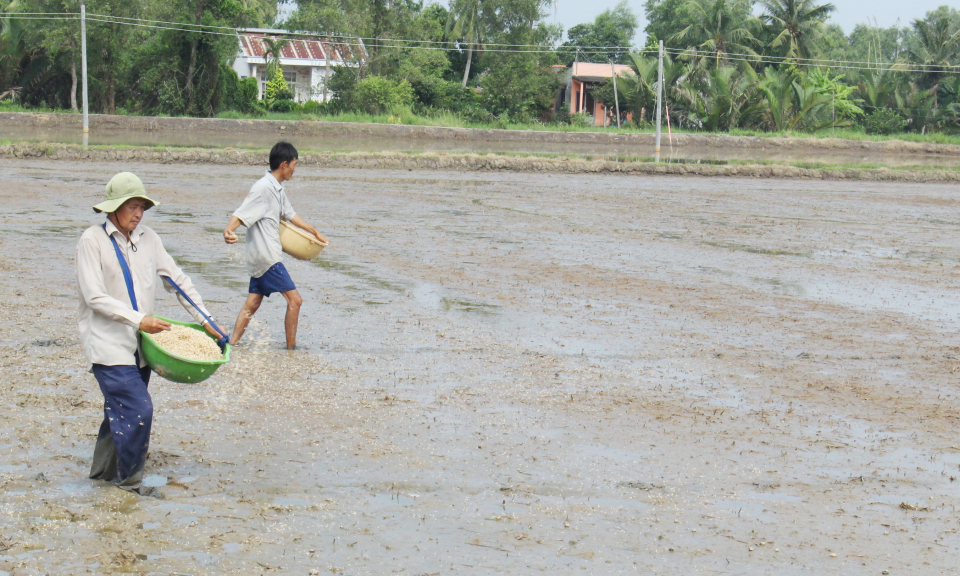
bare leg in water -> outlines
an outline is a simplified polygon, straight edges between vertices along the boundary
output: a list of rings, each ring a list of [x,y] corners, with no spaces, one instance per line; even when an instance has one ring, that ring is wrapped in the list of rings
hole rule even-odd
[[[251,319],[261,304],[263,299],[263,295],[250,293],[247,298],[237,318],[233,333],[229,341],[231,345],[236,345],[243,335]]]
[[[298,326],[299,314],[303,300],[298,291],[296,289],[281,293],[287,301],[287,308],[285,316],[285,329],[287,349],[291,350],[295,349]]]

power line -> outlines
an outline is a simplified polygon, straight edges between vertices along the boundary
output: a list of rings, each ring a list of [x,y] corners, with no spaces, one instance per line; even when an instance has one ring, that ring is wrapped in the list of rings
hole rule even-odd
[[[39,12],[0,12],[0,17],[11,16],[49,16],[66,15],[70,15],[75,17],[79,17],[79,13],[61,13]]]
[[[749,59],[758,59],[762,58],[782,62],[791,62],[804,65],[812,65],[819,66],[819,64],[809,64],[813,63],[844,64],[866,64],[875,68],[864,68],[878,70],[891,69],[897,66],[903,65],[903,63],[836,60],[813,58],[807,58],[801,59],[775,56],[725,52],[720,52],[721,57],[734,56]],[[665,49],[665,51],[675,54],[693,54],[709,56],[716,56],[719,52],[699,50],[691,47],[686,49],[672,48]],[[960,68],[960,65],[942,65],[911,63],[910,66],[934,68]]]
[[[916,66],[918,65],[906,63],[895,64],[890,68],[884,68],[872,66],[851,66],[824,64],[818,64],[801,61],[795,61],[789,58],[775,59],[771,57],[732,57],[728,53],[725,58],[727,60],[748,62],[749,63],[772,64],[776,65],[779,64],[790,63],[800,66],[819,68],[885,71],[908,73],[912,72],[919,73],[939,72],[950,73],[956,73],[960,72],[960,66],[952,66],[932,68],[905,68],[902,66]],[[676,50],[669,53],[677,55],[691,54],[689,51],[684,51]],[[714,51],[707,55],[714,56],[718,55]]]

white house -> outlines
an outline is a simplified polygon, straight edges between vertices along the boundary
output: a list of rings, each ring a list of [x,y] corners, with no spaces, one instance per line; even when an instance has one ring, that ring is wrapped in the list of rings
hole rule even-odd
[[[238,29],[239,51],[232,66],[241,78],[253,77],[258,78],[258,98],[263,98],[267,80],[264,38],[288,40],[281,52],[280,64],[286,81],[298,102],[312,100],[323,102],[333,97],[325,87],[335,67],[342,66],[358,67],[367,55],[362,39],[355,37],[341,37],[311,36],[303,34],[291,34],[283,29]]]

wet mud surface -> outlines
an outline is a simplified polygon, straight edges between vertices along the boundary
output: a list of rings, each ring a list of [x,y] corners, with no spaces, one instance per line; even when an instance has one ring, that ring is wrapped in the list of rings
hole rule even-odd
[[[77,343],[73,254],[80,232],[100,220],[89,209],[114,171],[135,170],[162,205],[145,218],[195,281],[217,318],[230,326],[246,292],[242,246],[224,246],[219,231],[261,170],[243,166],[129,164],[38,160],[0,160],[0,524],[0,574],[493,574],[956,574],[960,456],[956,383],[960,360],[956,286],[960,273],[960,207],[955,186],[704,178],[301,169],[287,190],[298,213],[331,237],[332,245],[315,262],[286,261],[304,297],[299,351],[282,351],[282,302],[267,299],[231,363],[200,385],[150,382],[156,413],[147,475],[165,498],[141,498],[86,479],[103,401]],[[158,313],[188,319],[172,296],[163,295]]]

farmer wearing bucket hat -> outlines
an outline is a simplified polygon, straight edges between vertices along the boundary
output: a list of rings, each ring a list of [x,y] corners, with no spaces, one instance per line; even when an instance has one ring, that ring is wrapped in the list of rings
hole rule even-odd
[[[139,330],[153,334],[170,329],[170,324],[152,316],[159,276],[170,277],[209,316],[193,284],[166,251],[158,235],[150,228],[140,224],[146,211],[159,204],[148,196],[141,180],[132,173],[124,172],[114,176],[106,186],[106,198],[92,208],[95,212],[108,214],[105,222],[90,227],[81,235],[76,254],[77,282],[79,297],[79,326],[82,348],[104,397],[104,417],[95,447],[90,478],[111,481],[123,489],[140,493],[152,424],[153,406],[147,389],[150,373],[140,352]],[[178,295],[181,303],[212,334],[217,334],[197,311]],[[172,293],[175,288],[165,283],[165,288]]]

